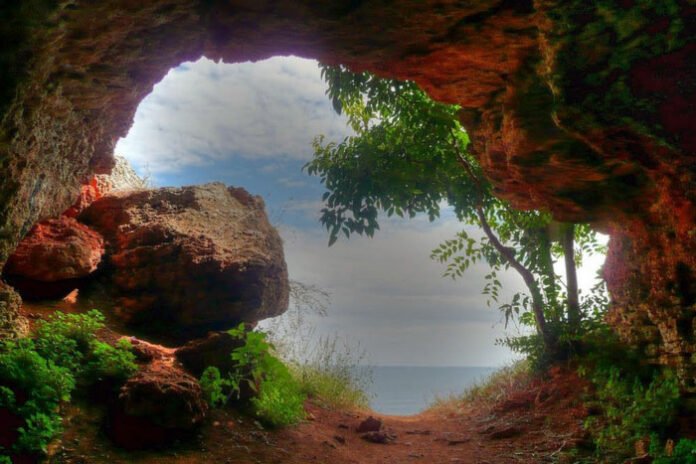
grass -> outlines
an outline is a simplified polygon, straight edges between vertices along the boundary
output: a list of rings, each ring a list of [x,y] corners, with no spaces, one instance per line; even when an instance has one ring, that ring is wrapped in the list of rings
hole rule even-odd
[[[456,411],[464,406],[473,404],[490,407],[509,398],[512,393],[523,390],[528,386],[532,379],[531,369],[527,360],[521,360],[500,369],[481,381],[475,383],[459,394],[436,397],[426,411],[439,413]]]
[[[330,297],[327,293],[313,286],[291,281],[291,304],[287,312],[280,317],[276,318],[265,328],[275,348],[275,353],[286,363],[301,389],[313,402],[327,409],[340,410],[353,410],[366,409],[369,405],[369,396],[366,392],[372,381],[372,372],[370,368],[362,365],[366,355],[364,350],[358,345],[347,341],[335,335],[320,337],[316,335],[316,317],[326,317]]]
[[[292,365],[291,371],[305,394],[316,403],[327,409],[340,410],[346,410],[365,409],[369,407],[369,397],[360,383],[360,375],[347,370],[344,366],[319,367],[315,365]]]

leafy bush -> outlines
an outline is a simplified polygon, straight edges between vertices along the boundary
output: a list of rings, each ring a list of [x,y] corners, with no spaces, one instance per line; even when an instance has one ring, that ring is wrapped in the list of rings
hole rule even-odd
[[[19,437],[12,450],[0,450],[0,455],[12,452],[45,453],[47,445],[61,430],[60,404],[70,400],[71,394],[78,384],[87,386],[104,379],[120,381],[131,375],[137,368],[134,355],[130,351],[130,345],[127,341],[121,342],[115,347],[97,340],[95,332],[103,327],[103,315],[95,310],[85,314],[65,314],[57,312],[48,321],[38,324],[33,338],[8,341],[0,346],[0,407],[20,417],[24,423],[18,430]]]
[[[653,436],[651,439],[650,455],[654,457],[653,464],[696,464],[696,440],[683,439],[679,440],[670,454],[672,455],[666,455],[664,447],[659,446],[662,444],[657,436]]]
[[[97,339],[96,332],[104,327],[104,316],[96,309],[83,314],[68,314],[57,312],[47,321],[39,323],[34,334],[36,350],[42,356],[58,365],[69,369],[77,379],[83,383],[90,384],[102,379],[123,380],[133,374],[137,368],[130,344],[127,340],[122,340],[114,347]]]
[[[228,379],[222,377],[218,368],[213,366],[209,366],[203,372],[199,382],[204,396],[211,407],[222,407],[227,403],[232,387],[232,382]]]
[[[594,403],[595,409],[601,410],[601,415],[587,418],[585,426],[592,433],[597,448],[597,452],[606,455],[630,456],[635,442],[652,434],[663,436],[668,427],[674,422],[680,403],[681,398],[678,380],[673,372],[667,369],[662,370],[642,363],[640,353],[621,344],[615,335],[597,332],[585,337],[584,352],[580,358],[579,373],[590,380],[596,389],[590,401]]]
[[[34,342],[28,338],[3,344],[0,354],[0,406],[23,419],[24,424],[18,429],[19,437],[12,451],[33,453],[44,452],[51,439],[60,431],[61,419],[58,410],[61,401],[69,401],[71,393],[75,387],[75,381],[69,370],[55,364],[39,355],[35,349]],[[11,450],[0,450],[1,454]]]
[[[250,402],[257,417],[269,426],[283,426],[295,423],[304,417],[304,396],[299,385],[283,362],[273,354],[273,346],[262,332],[247,331],[243,323],[236,328],[229,331],[230,335],[245,341],[243,345],[234,349],[230,355],[236,364],[236,369],[228,374],[228,378],[223,378],[216,367],[207,367],[200,380],[203,391],[211,406],[222,406],[235,397],[239,399],[243,390],[247,388],[256,393]]]

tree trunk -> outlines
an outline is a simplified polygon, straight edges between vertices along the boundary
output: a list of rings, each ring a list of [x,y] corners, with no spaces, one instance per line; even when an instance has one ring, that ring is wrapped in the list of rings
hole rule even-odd
[[[562,237],[562,241],[566,271],[567,304],[568,322],[572,333],[579,330],[581,318],[578,289],[576,264],[574,253],[574,243],[575,225],[569,224],[564,229]]]
[[[512,250],[504,246],[492,230],[486,218],[482,206],[477,207],[477,214],[481,225],[486,235],[493,246],[522,277],[532,297],[532,309],[534,314],[537,330],[543,341],[547,353],[554,353],[556,348],[556,342],[555,338],[547,326],[546,318],[544,312],[544,303],[542,295],[537,282],[532,272],[516,259]]]
[[[547,315],[551,309],[551,315],[554,322],[561,323],[562,311],[559,306],[556,283],[556,278],[551,248],[552,246],[551,239],[548,228],[544,227],[535,231],[537,235],[543,261],[542,270],[546,282],[541,283],[546,287],[547,305]]]

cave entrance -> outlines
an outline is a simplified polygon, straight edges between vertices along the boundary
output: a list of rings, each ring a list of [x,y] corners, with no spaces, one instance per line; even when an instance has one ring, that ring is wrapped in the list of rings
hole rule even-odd
[[[410,414],[422,410],[435,396],[462,391],[468,385],[515,358],[511,351],[495,342],[516,329],[505,330],[500,313],[488,305],[488,297],[480,292],[489,269],[483,264],[472,267],[464,280],[442,279],[443,266],[430,258],[431,251],[444,241],[452,238],[462,227],[451,207],[445,205],[440,218],[432,223],[425,218],[384,220],[374,239],[354,237],[327,248],[328,235],[318,221],[324,187],[301,168],[313,157],[312,139],[320,134],[337,143],[352,133],[344,117],[336,113],[325,93],[327,88],[316,61],[291,56],[275,57],[254,63],[227,64],[203,58],[173,67],[139,106],[127,136],[119,140],[114,153],[119,157],[114,177],[122,176],[130,188],[142,182],[148,189],[178,187],[219,182],[262,196],[270,221],[281,234],[292,287],[290,310],[284,315],[262,321],[260,327],[275,333],[291,357],[304,360],[317,351],[330,349],[345,362],[356,362],[355,370],[368,365],[375,382],[369,388],[374,396],[373,406],[379,413]],[[80,294],[60,303],[60,308],[68,311],[112,306],[106,294],[92,291]],[[509,272],[497,277],[503,282],[501,300],[523,289],[519,277]],[[588,288],[601,259],[586,264],[581,274],[581,285]],[[203,282],[209,293],[228,283]],[[141,180],[132,179],[129,163]],[[168,201],[165,197],[154,204],[155,209]],[[33,306],[38,312],[46,308],[42,302]],[[154,235],[144,241],[168,239]],[[172,281],[172,292],[179,291]]]

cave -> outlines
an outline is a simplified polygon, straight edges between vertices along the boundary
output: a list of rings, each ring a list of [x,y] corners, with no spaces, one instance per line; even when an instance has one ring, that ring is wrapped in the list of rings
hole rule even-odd
[[[626,0],[589,2],[544,0],[422,1],[244,1],[162,0],[147,2],[112,0],[99,2],[32,0],[2,4],[0,71],[0,268],[35,223],[58,216],[75,202],[82,184],[96,174],[108,173],[114,165],[113,151],[116,141],[127,133],[139,103],[173,66],[202,57],[232,63],[290,54],[415,82],[437,100],[461,105],[460,121],[471,135],[473,151],[500,196],[520,208],[549,211],[558,221],[587,222],[611,236],[605,275],[613,301],[609,321],[624,340],[643,349],[648,362],[676,367],[684,389],[696,389],[693,328],[696,317],[693,278],[696,273],[696,138],[693,128],[696,94],[696,8],[688,1],[647,2]],[[0,331],[7,336],[20,332],[24,322],[17,316],[21,300],[10,286],[0,286]]]

